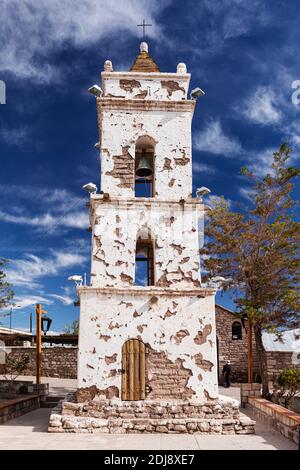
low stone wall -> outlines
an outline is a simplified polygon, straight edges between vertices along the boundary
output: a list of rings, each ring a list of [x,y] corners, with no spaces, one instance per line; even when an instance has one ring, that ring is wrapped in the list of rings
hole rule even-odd
[[[300,414],[295,413],[279,405],[270,402],[264,399],[260,398],[249,397],[246,407],[255,418],[273,427],[283,435],[294,442],[298,444],[300,421]]]
[[[249,384],[245,383],[240,385],[241,395],[241,407],[244,408],[248,402],[249,401],[249,397],[257,397],[257,398],[261,397],[261,384],[257,383],[253,383]]]
[[[82,432],[95,433],[189,433],[216,434],[253,434],[255,422],[245,416],[240,415],[238,402],[230,399],[219,400],[203,403],[196,403],[192,401],[154,401],[150,400],[125,402],[117,399],[108,400],[98,396],[90,401],[82,403],[75,403],[75,397],[69,396],[53,409],[50,418],[48,432],[65,432],[78,433]]]
[[[55,377],[75,379],[77,378],[77,356],[78,348],[70,347],[51,347],[42,349],[42,375],[45,377]],[[36,371],[36,352],[35,348],[29,347],[17,347],[13,348],[8,348],[7,356],[12,357],[15,359],[19,359],[25,355],[28,355],[30,359],[28,367],[21,375],[35,375]],[[9,368],[5,367],[5,373],[9,372]]]
[[[0,393],[31,394],[36,394],[40,396],[47,396],[49,393],[49,383],[38,384],[32,382],[34,381],[20,380],[16,380],[12,381],[6,380],[0,380]]]
[[[21,397],[13,399],[1,400],[0,403],[0,425],[8,421],[40,407],[40,397],[37,395],[31,395],[29,396]]]
[[[283,370],[288,368],[292,368],[300,370],[300,363],[293,363],[293,352],[271,351],[273,352],[266,352],[267,361],[268,379],[269,384],[272,388],[272,384]]]

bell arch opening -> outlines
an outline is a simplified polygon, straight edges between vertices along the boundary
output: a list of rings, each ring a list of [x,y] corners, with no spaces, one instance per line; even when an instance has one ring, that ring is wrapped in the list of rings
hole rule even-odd
[[[154,167],[155,141],[150,137],[145,135],[138,138],[136,142],[135,149],[135,197],[154,197]]]
[[[151,232],[147,227],[142,227],[139,231],[137,235],[136,243],[135,260],[135,286],[152,286],[155,284],[154,273],[154,241],[152,237]]]

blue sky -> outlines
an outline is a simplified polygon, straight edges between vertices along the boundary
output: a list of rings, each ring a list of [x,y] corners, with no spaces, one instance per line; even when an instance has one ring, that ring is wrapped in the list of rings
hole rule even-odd
[[[15,303],[22,306],[13,313],[13,326],[27,328],[29,315],[37,301],[41,301],[53,319],[52,330],[59,331],[78,316],[80,310],[73,306],[74,288],[67,280],[68,275],[89,272],[90,256],[90,233],[86,231],[88,224],[87,198],[80,188],[87,181],[99,182],[99,159],[93,144],[98,140],[95,101],[86,88],[97,82],[105,60],[112,60],[115,70],[128,70],[138,52],[141,32],[136,26],[144,18],[153,25],[148,31],[149,51],[163,72],[174,72],[178,62],[185,62],[192,75],[191,88],[199,86],[207,93],[198,101],[193,123],[193,153],[194,187],[207,185],[215,196],[223,195],[233,203],[249,204],[252,195],[245,181],[239,174],[239,167],[246,165],[261,174],[269,170],[272,153],[282,141],[288,141],[294,148],[294,162],[300,151],[300,106],[292,103],[292,81],[300,80],[299,61],[299,22],[300,6],[298,0],[197,0],[176,1],[94,0],[0,0],[0,79],[6,82],[6,105],[0,105],[0,256],[10,259],[9,275],[16,293]],[[232,307],[232,298],[217,296],[220,303]],[[9,317],[1,317],[2,324],[8,325]]]

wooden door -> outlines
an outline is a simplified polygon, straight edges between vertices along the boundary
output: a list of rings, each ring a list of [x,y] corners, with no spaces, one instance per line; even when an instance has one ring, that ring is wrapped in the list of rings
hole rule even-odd
[[[145,400],[145,346],[143,342],[137,339],[130,339],[123,344],[122,351],[122,400]]]

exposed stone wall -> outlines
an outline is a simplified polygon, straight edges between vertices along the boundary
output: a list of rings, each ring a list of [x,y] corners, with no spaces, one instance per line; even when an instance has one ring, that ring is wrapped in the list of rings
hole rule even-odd
[[[219,382],[223,384],[222,373],[223,366],[228,358],[231,362],[233,377],[233,382],[247,382],[248,355],[248,334],[242,326],[242,340],[232,340],[232,326],[233,322],[238,321],[235,314],[220,305],[216,305],[216,328],[218,340],[219,377]],[[300,368],[300,362],[294,360],[294,353],[290,352],[276,351],[266,351],[268,374],[268,380],[271,386],[274,380],[285,368]],[[253,380],[258,382],[260,378],[259,365],[254,335],[253,336]]]
[[[42,355],[42,375],[46,377],[55,377],[77,379],[77,356],[78,348],[51,347],[53,348],[43,348]],[[35,348],[29,348],[19,347],[17,348],[12,348],[8,354],[11,358],[20,359],[25,355],[29,355],[30,360],[28,367],[24,372],[23,375],[36,375],[36,352]],[[5,367],[6,372],[10,371]]]
[[[247,382],[248,355],[248,336],[244,328],[242,327],[242,340],[232,340],[232,324],[236,321],[240,321],[235,314],[224,308],[216,304],[216,327],[218,342],[219,374],[219,382],[223,384],[222,370],[227,360],[231,360],[232,372],[232,378],[234,382]],[[259,378],[259,367],[254,336],[253,334],[253,378],[256,382]]]
[[[293,352],[283,352],[273,351],[266,353],[267,357],[268,379],[271,385],[276,379],[283,370],[289,368],[294,368],[300,370],[300,362],[293,360]]]
[[[165,401],[121,402],[117,400],[105,400],[100,397],[95,397],[92,401],[81,403],[74,403],[70,396],[51,411],[48,432],[64,432],[115,433],[189,433],[218,434],[253,434],[255,422],[245,416],[240,416],[238,403],[229,399],[222,401],[213,400],[200,404],[196,402],[182,401]]]
[[[147,382],[152,390],[149,395],[152,399],[164,398],[167,397],[171,399],[177,399],[190,398],[194,392],[186,387],[191,374],[191,370],[183,368],[182,360],[178,359],[174,362],[169,360],[164,352],[159,352],[155,351],[150,348],[147,348],[146,361],[146,371],[148,380]]]
[[[129,339],[136,338],[143,341],[145,345],[155,352],[146,357],[146,367],[149,371],[149,384],[152,388],[153,396],[164,397],[174,396],[174,389],[177,385],[185,396],[192,396],[199,400],[218,397],[214,308],[214,291],[194,288],[188,291],[154,287],[126,288],[102,288],[80,287],[80,342],[78,376],[78,388],[88,388],[94,386],[103,391],[111,387],[118,390],[118,396],[120,397],[122,370],[122,345]],[[154,372],[155,366],[159,367],[161,374]],[[166,379],[165,384],[162,380],[163,375]]]

